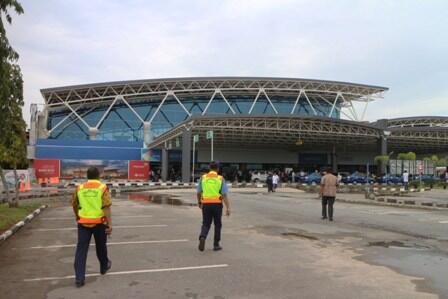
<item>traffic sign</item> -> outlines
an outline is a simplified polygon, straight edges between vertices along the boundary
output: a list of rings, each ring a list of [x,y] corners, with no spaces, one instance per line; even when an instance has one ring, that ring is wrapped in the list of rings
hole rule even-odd
[[[213,131],[207,131],[206,136],[207,139],[213,139]]]

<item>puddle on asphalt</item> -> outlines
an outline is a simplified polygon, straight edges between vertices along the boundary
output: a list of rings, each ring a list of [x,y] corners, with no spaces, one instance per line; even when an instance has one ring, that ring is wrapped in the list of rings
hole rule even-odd
[[[421,246],[413,244],[406,247],[401,247],[395,246],[394,249],[406,249],[404,250],[383,250],[373,253],[368,253],[359,259],[367,262],[392,268],[400,273],[418,278],[412,281],[416,286],[418,291],[425,292],[435,293],[441,296],[441,298],[448,298],[448,286],[446,283],[446,278],[448,275],[448,257],[445,253],[431,249],[428,247],[422,250]],[[392,246],[387,247],[392,249]],[[395,243],[402,243],[395,241]]]
[[[318,238],[304,231],[296,229],[277,226],[255,226],[250,228],[250,230],[254,230],[260,233],[270,236],[280,236],[287,239],[291,240],[296,239],[301,239],[314,240],[312,241],[318,240]]]
[[[429,247],[416,244],[407,244],[403,242],[399,241],[376,241],[374,242],[369,242],[368,245],[370,247],[381,247],[395,249],[401,249],[420,250],[425,250],[430,249]]]
[[[304,234],[295,232],[286,232],[281,234],[281,235],[287,237],[291,237],[302,238],[312,240],[318,240],[318,238],[314,236]]]
[[[120,198],[139,202],[147,202],[155,204],[169,205],[182,206],[180,205],[189,206],[195,205],[191,203],[186,203],[179,199],[175,197],[168,195],[162,194],[164,195],[157,194],[135,193],[130,193],[123,196],[118,197]]]

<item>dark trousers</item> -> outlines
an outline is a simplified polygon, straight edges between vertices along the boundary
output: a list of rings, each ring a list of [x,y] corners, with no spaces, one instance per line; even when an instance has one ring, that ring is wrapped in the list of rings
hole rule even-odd
[[[330,219],[334,218],[333,217],[333,206],[335,201],[335,197],[322,196],[322,217],[326,218],[327,216],[327,203],[328,205],[328,214]]]
[[[221,223],[223,205],[220,203],[210,203],[206,204],[202,204],[202,210],[203,220],[201,229],[200,238],[206,238],[210,229],[213,220],[215,230],[214,233],[214,245],[219,245],[221,238],[221,233],[222,221]]]
[[[74,265],[76,277],[76,281],[81,281],[85,279],[86,261],[92,233],[94,236],[96,247],[96,252],[98,259],[100,263],[100,270],[107,269],[108,262],[107,249],[107,236],[105,231],[106,227],[104,224],[99,224],[94,227],[90,228],[78,224],[78,241],[76,249],[75,260]]]

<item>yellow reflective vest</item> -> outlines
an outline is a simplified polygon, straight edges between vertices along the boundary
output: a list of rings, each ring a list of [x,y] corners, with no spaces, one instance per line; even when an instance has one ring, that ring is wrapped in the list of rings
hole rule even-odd
[[[202,176],[201,181],[202,192],[202,196],[201,203],[222,203],[221,192],[222,185],[223,181],[223,177],[219,175],[214,171],[210,171],[209,173]]]
[[[88,182],[80,185],[77,190],[77,195],[79,203],[78,208],[78,214],[79,218],[78,223],[83,224],[100,224],[104,222],[104,213],[102,207],[102,197],[107,188],[108,187],[97,180],[88,180]]]

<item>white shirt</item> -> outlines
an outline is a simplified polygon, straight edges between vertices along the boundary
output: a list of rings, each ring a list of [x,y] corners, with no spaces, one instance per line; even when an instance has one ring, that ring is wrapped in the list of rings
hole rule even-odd
[[[408,182],[409,180],[409,173],[405,172],[407,173],[403,173],[403,182]]]
[[[275,174],[274,174],[272,178],[272,183],[274,184],[278,184],[279,178],[279,176]]]

